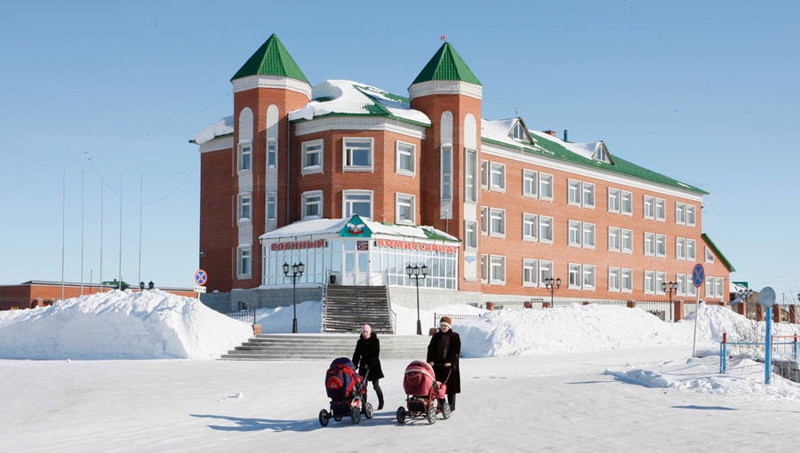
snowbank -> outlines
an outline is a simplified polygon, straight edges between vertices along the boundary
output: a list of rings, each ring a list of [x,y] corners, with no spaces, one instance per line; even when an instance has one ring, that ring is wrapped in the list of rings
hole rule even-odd
[[[116,290],[56,302],[53,306],[26,310],[0,311],[0,358],[25,359],[156,359],[179,358],[214,359],[252,336],[251,326],[218,313],[194,299],[156,290],[137,293]]]
[[[263,334],[286,333],[291,333],[294,314],[293,306],[285,306],[269,309],[258,309],[256,312],[256,324],[261,324]],[[297,304],[297,309],[298,329],[299,333],[321,333],[322,306],[321,301],[305,301]]]

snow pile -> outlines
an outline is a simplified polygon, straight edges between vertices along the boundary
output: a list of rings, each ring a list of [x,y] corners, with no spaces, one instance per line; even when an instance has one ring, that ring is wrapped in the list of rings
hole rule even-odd
[[[90,360],[113,359],[156,359],[181,358],[214,359],[252,336],[251,325],[234,320],[211,309],[194,299],[156,290],[135,293],[115,290],[56,302],[53,306],[26,310],[0,311],[0,358],[27,359],[73,359]]]
[[[285,333],[291,333],[292,329],[294,314],[293,305],[267,309],[258,309],[256,312],[256,324],[262,325],[262,333],[266,334]],[[296,305],[297,310],[298,328],[298,333],[320,333],[322,324],[322,305],[321,301],[305,301]]]
[[[764,364],[747,359],[737,360],[729,365],[729,374],[719,374],[719,356],[708,356],[703,358],[690,358],[684,361],[668,361],[653,365],[637,366],[628,365],[624,367],[609,369],[605,373],[621,381],[653,388],[663,388],[677,390],[688,390],[700,393],[711,394],[750,399],[787,400],[800,402],[800,385],[773,374],[773,385],[764,385]]]

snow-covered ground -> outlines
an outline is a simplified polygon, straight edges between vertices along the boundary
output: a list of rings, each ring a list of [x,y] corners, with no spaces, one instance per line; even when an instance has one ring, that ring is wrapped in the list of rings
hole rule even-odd
[[[328,405],[322,380],[330,361],[250,362],[163,358],[168,357],[202,357],[218,347],[221,354],[242,335],[242,326],[179,297],[155,293],[141,295],[113,292],[102,298],[88,297],[61,302],[50,308],[0,313],[0,357],[51,356],[68,351],[60,360],[0,360],[0,440],[0,451],[51,452],[89,452],[238,451],[255,448],[268,451],[402,451],[421,448],[442,451],[692,451],[711,448],[723,451],[790,451],[797,443],[792,428],[800,416],[800,386],[776,377],[772,386],[763,385],[763,365],[739,368],[746,371],[719,376],[718,340],[722,332],[757,341],[764,328],[721,307],[707,307],[700,312],[697,334],[699,358],[691,358],[694,321],[666,324],[641,310],[600,306],[576,306],[544,310],[501,311],[453,323],[463,339],[466,358],[462,360],[462,391],[454,417],[431,426],[422,421],[397,425],[393,412],[403,403],[402,376],[407,360],[384,360],[386,408],[354,427],[347,419],[322,428],[316,414]],[[284,325],[292,316],[292,308],[258,313],[262,324]],[[313,326],[317,302],[298,303],[298,317]],[[397,312],[398,324],[415,326],[416,310]],[[34,349],[29,342],[12,339],[25,331],[45,345]],[[98,351],[94,345],[105,334],[112,347]],[[118,360],[65,360],[90,357],[99,353]],[[797,327],[780,325],[781,333],[793,333]],[[123,338],[128,346],[123,349],[114,338]],[[126,360],[149,356],[163,360]],[[68,349],[57,344],[70,339]]]

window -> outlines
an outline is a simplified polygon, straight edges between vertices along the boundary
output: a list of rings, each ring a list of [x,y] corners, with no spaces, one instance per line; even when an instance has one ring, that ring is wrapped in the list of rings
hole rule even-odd
[[[663,272],[656,272],[655,275],[655,290],[656,294],[661,294],[661,295],[665,294],[663,287],[665,285],[663,285],[666,281],[666,274]]]
[[[498,237],[505,237],[505,210],[493,208],[490,208],[490,220],[489,224],[490,228],[490,235]]]
[[[620,211],[620,193],[619,189],[613,188],[608,188],[608,212],[619,213]]]
[[[653,219],[655,215],[654,212],[654,197],[645,195],[643,199],[643,212],[644,218],[649,219]]]
[[[666,200],[659,198],[655,198],[655,219],[659,221],[665,221],[666,217]]]
[[[539,175],[539,196],[540,200],[548,200],[548,201],[553,199],[553,176],[549,174],[541,173]]]
[[[533,214],[523,214],[523,240],[532,241],[538,241],[538,216]]]
[[[250,220],[252,215],[252,196],[249,192],[247,193],[240,193],[238,196],[238,220],[241,221],[246,220]]]
[[[622,190],[620,194],[621,194],[621,202],[620,213],[624,215],[632,215],[633,207],[633,199],[632,192]]]
[[[523,259],[523,286],[538,286],[538,261],[534,259]]]
[[[503,284],[505,281],[505,257],[492,255],[490,258],[490,283],[495,284]]]
[[[666,257],[666,235],[657,234],[655,235],[656,249],[656,257]]]
[[[373,143],[372,138],[343,138],[343,171],[372,171],[373,165]]]
[[[714,260],[714,255],[709,248],[706,247],[705,250],[705,262],[708,263],[714,263],[715,259]]]
[[[720,277],[707,277],[705,283],[705,294],[707,298],[723,298],[724,296],[723,290],[724,284],[724,279]]]
[[[553,274],[553,262],[549,261],[539,260],[539,282],[540,286],[545,286],[545,283],[548,278],[552,278]]]
[[[595,266],[591,265],[570,263],[568,269],[568,287],[571,289],[593,290],[595,286]]]
[[[519,121],[512,127],[512,137],[517,140],[522,141],[528,142],[527,135],[521,122]]]
[[[686,225],[689,226],[695,226],[695,207],[696,206],[687,204],[686,207]]]
[[[478,179],[477,156],[477,150],[468,149],[466,150],[465,169],[465,177],[464,181],[465,185],[465,202],[477,202]]]
[[[679,296],[683,296],[687,295],[687,286],[688,280],[686,274],[676,274],[676,284],[677,282],[676,295]]]
[[[485,160],[481,160],[481,187],[484,189],[488,189],[489,181],[489,162]]]
[[[686,260],[686,239],[684,238],[676,237],[676,259],[682,260]]]
[[[239,247],[237,255],[238,255],[237,260],[238,267],[237,272],[239,278],[249,278],[251,275],[251,250],[249,246]]]
[[[582,289],[587,290],[593,290],[595,287],[595,265],[587,265],[583,264],[583,274]]]
[[[269,138],[267,141],[267,168],[277,168],[277,142],[275,138]]]
[[[619,227],[608,227],[608,251],[614,251],[619,252],[621,248],[621,244],[620,229]]]
[[[579,264],[570,263],[568,266],[568,288],[573,289],[581,289],[581,265]]]
[[[481,234],[485,236],[489,234],[489,207],[480,207],[480,214]]]
[[[568,245],[576,247],[591,248],[595,248],[595,225],[591,223],[582,222],[570,220],[568,224]]]
[[[497,163],[490,163],[490,190],[497,191],[505,191],[505,165]]]
[[[686,223],[686,205],[680,202],[676,202],[675,207],[675,220],[676,224],[683,225]]]
[[[615,267],[609,267],[608,272],[608,290],[611,292],[620,292],[620,269]]]
[[[343,217],[348,218],[354,215],[358,215],[367,218],[372,218],[372,191],[352,190],[345,190],[343,193]]]
[[[655,271],[644,271],[644,294],[655,294]]]
[[[573,246],[580,247],[581,243],[581,237],[580,233],[581,227],[581,222],[575,221],[570,220],[568,226],[568,245]]]
[[[623,268],[621,271],[621,286],[622,292],[627,292],[629,293],[633,291],[633,273],[632,269],[627,269]]]
[[[452,200],[452,145],[447,144],[441,146],[441,179],[440,183],[441,187],[441,200]]]
[[[268,192],[266,198],[266,222],[275,222],[277,215],[276,211],[277,209],[277,194],[273,192]]]
[[[554,227],[553,225],[554,221],[552,217],[539,216],[539,241],[543,243],[553,243],[553,233]]]
[[[477,249],[478,240],[477,235],[478,235],[477,228],[477,222],[473,221],[465,221],[465,248],[468,250],[473,250]]]
[[[584,248],[595,248],[595,226],[594,224],[583,222],[583,242],[582,244]]]
[[[481,262],[481,278],[482,282],[487,283],[488,283],[488,260],[489,256],[485,254],[482,254],[480,264]]]
[[[322,172],[323,160],[323,140],[316,140],[302,143],[302,173],[303,175]]]
[[[537,179],[537,172],[530,170],[523,170],[522,181],[523,179],[523,196],[529,197],[536,198],[538,194]]]
[[[396,223],[405,224],[415,224],[415,197],[412,195],[397,193],[396,196]]]
[[[580,206],[588,208],[594,208],[595,202],[595,185],[591,183],[588,183],[575,180],[568,180],[568,204],[576,206]]]
[[[415,175],[415,167],[416,145],[398,141],[396,143],[396,173],[411,176]]]
[[[238,156],[238,170],[243,171],[252,170],[252,144],[249,142],[239,143]]]
[[[322,203],[323,195],[322,191],[310,191],[302,194],[302,218],[315,218],[322,217]]]
[[[644,245],[643,247],[644,251],[644,255],[649,256],[655,256],[655,234],[646,232],[644,234]]]
[[[686,246],[687,244],[687,260],[691,261],[695,261],[696,259],[696,241],[692,239],[687,239]]]
[[[621,229],[621,252],[626,253],[632,253],[633,249],[633,231],[629,229]]]

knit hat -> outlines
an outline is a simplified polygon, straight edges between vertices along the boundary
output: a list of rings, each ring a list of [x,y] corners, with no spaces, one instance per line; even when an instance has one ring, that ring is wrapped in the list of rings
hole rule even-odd
[[[451,327],[452,322],[450,317],[445,316],[440,319],[440,324],[446,324],[447,326],[447,327],[451,328],[452,326]]]

